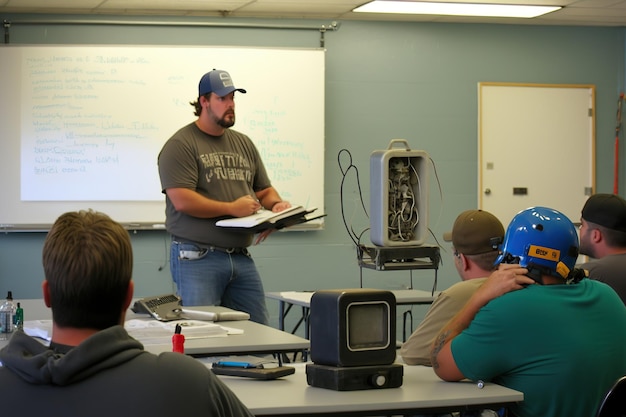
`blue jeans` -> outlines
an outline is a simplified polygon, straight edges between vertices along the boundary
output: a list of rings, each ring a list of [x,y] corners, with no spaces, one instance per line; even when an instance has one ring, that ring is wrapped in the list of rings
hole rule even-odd
[[[250,314],[250,320],[266,325],[270,322],[265,300],[265,295],[261,279],[254,262],[249,254],[236,253],[229,253],[212,249],[206,249],[192,243],[172,241],[170,259],[170,270],[179,295],[184,306],[212,305],[219,305]],[[185,258],[191,259],[183,259],[179,256],[181,251],[185,251]]]

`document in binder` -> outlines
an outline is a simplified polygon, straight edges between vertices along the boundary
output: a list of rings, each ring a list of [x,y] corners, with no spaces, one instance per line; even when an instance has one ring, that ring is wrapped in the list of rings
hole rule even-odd
[[[326,215],[312,216],[308,216],[318,209],[314,208],[307,209],[301,206],[293,206],[279,212],[273,212],[269,210],[262,210],[252,215],[238,218],[232,218],[220,220],[216,223],[217,226],[230,228],[234,231],[236,230],[249,233],[252,232],[259,232],[270,229],[281,229],[310,221]]]

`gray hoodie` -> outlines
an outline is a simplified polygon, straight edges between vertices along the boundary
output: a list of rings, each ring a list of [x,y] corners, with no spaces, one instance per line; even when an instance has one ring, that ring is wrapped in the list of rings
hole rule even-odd
[[[115,326],[99,332],[65,353],[61,353],[48,348],[35,339],[18,330],[13,334],[7,346],[0,351],[0,399],[3,405],[3,412],[9,414],[13,413],[28,416],[43,415],[52,417],[147,416],[253,416],[236,396],[205,366],[189,356],[169,352],[156,355],[144,351],[141,343],[129,336],[122,326]]]

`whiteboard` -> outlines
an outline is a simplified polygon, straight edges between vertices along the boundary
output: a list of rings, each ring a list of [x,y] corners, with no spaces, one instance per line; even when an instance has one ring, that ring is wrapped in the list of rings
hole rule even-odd
[[[250,136],[258,148],[274,186],[284,199],[303,206],[323,208],[324,136],[324,51],[320,49],[283,49],[223,47],[77,46],[7,46],[0,47],[0,89],[3,93],[3,110],[0,114],[0,185],[3,191],[3,207],[0,211],[0,228],[7,229],[52,224],[59,215],[66,211],[90,208],[104,212],[123,224],[159,225],[164,223],[165,206],[157,169],[157,156],[164,142],[178,129],[196,119],[190,102],[196,100],[199,78],[213,68],[224,69],[230,73],[237,87],[247,89],[247,94],[236,93],[236,125],[232,128]]]

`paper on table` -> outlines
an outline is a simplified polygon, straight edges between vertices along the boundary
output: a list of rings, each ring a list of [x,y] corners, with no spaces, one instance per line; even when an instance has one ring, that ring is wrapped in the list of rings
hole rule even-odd
[[[221,326],[222,328],[226,330],[228,335],[243,334],[244,332],[244,330],[243,329],[233,328],[225,326]]]
[[[174,333],[175,327],[177,323],[181,325],[183,333],[187,339],[191,339],[215,337],[225,337],[230,334],[242,334],[244,330],[221,326],[211,322],[192,320],[181,320],[166,322],[162,322],[155,320],[136,319],[126,320],[124,327],[131,336],[140,341],[145,345],[164,344],[171,343],[171,338]],[[47,341],[51,341],[52,329],[52,320],[31,320],[24,322],[24,332],[28,335],[42,339]]]
[[[51,340],[52,328],[52,320],[28,320],[24,322],[23,330],[27,335],[49,341]]]
[[[125,322],[125,328],[131,336],[140,341],[145,345],[164,344],[171,343],[171,338],[175,331],[176,323],[182,327],[182,332],[186,340],[199,338],[220,337],[226,337],[228,334],[228,330],[214,323],[210,322],[195,320],[179,320],[164,322],[153,320],[132,319]]]

